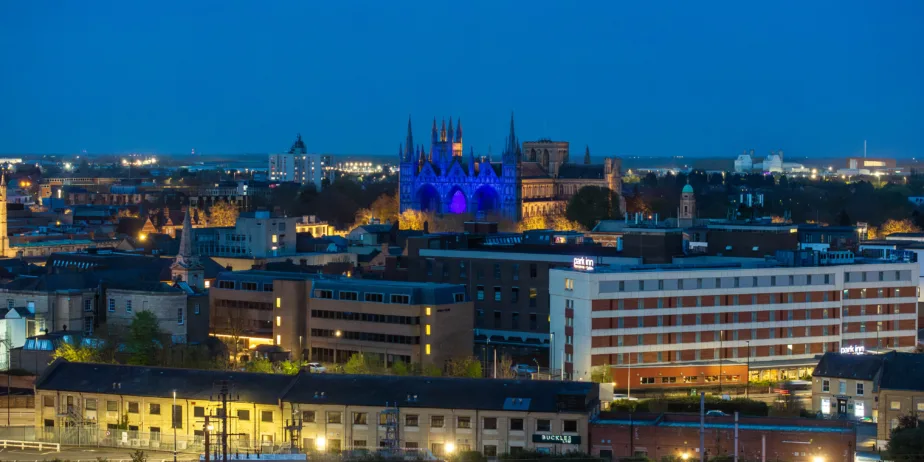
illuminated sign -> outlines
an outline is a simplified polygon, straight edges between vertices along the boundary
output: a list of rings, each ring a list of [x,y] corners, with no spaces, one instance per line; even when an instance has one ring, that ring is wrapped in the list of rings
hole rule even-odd
[[[573,257],[573,269],[585,271],[594,271],[595,262],[592,258],[586,257]]]
[[[861,345],[854,346],[853,345],[849,346],[840,348],[840,354],[852,354],[861,355],[865,353],[865,347]]]
[[[532,437],[534,443],[544,443],[567,444],[581,444],[581,436],[562,435],[533,434],[533,439]]]

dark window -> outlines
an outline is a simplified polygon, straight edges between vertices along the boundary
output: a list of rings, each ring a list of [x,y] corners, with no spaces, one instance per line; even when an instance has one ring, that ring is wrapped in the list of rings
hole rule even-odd
[[[519,300],[519,288],[517,287],[512,287],[511,290],[511,303],[517,303]]]
[[[263,291],[266,292],[272,292],[273,290],[273,284],[271,283],[263,283]]]
[[[519,329],[519,313],[512,313],[511,316],[511,328],[514,329]]]
[[[431,419],[430,426],[432,428],[443,428],[444,426],[444,416],[440,415],[433,415],[435,416],[431,416],[430,421]]]
[[[347,300],[354,301],[358,300],[358,293],[353,291],[340,291],[339,294],[340,300]]]
[[[237,414],[238,420],[243,421],[249,421],[250,419],[250,410],[244,410],[242,409],[237,411]]]
[[[205,416],[205,408],[200,406],[196,406],[195,408],[194,406],[194,417],[200,418],[204,418]]]
[[[575,420],[564,420],[563,423],[563,431],[566,432],[577,432],[577,421]]]
[[[43,406],[46,407],[52,407],[52,409],[55,405],[55,401],[54,396],[50,396],[46,395],[47,396],[43,396]]]
[[[331,290],[317,289],[315,291],[315,297],[321,299],[333,299],[333,291]]]
[[[261,421],[264,422],[273,422],[273,411],[269,411],[263,410],[265,411],[261,411]]]
[[[533,288],[529,288],[529,307],[536,307],[537,303],[537,289]]]
[[[513,280],[519,280],[519,276],[520,266],[519,264],[513,264],[511,273],[512,273]]]
[[[520,418],[514,418],[510,419],[510,430],[513,431],[522,431],[524,428],[524,420]]]
[[[172,428],[178,428],[176,429],[182,428],[182,421],[183,411],[181,405],[176,405],[172,407],[173,411],[172,422]]]
[[[160,406],[160,404],[151,403],[150,405],[149,403],[149,414],[154,415],[160,415],[161,411]]]
[[[485,300],[484,299],[484,287],[482,286],[476,286],[476,300],[481,301]]]
[[[497,446],[495,445],[484,445],[483,448],[483,453],[485,457],[490,457],[492,458],[497,456]]]
[[[302,414],[302,422],[305,423],[314,423],[316,418],[316,416],[315,411],[303,411]]]
[[[457,419],[457,428],[464,429],[470,429],[471,427],[471,417],[465,416],[459,416]]]
[[[240,290],[249,291],[257,291],[258,284],[255,282],[247,282],[244,281],[240,282]]]
[[[234,281],[222,280],[219,283],[218,288],[223,289],[234,289]]]
[[[502,291],[501,287],[495,285],[494,290],[494,301],[498,302],[502,301]]]
[[[455,293],[454,296],[454,302],[456,303],[460,303],[465,301],[465,294],[463,293]]]
[[[338,424],[342,423],[342,416],[341,412],[335,411],[328,411],[327,414],[327,422],[330,424]]]
[[[107,401],[107,412],[118,412],[119,405],[118,401]]]
[[[128,413],[132,413],[135,414],[139,413],[139,403],[137,402],[129,402],[128,405]]]
[[[502,327],[501,312],[499,311],[494,311],[494,328],[498,328]]]
[[[537,330],[538,328],[538,318],[536,313],[530,313],[529,318],[530,326],[529,324],[529,329],[532,330]]]
[[[390,297],[390,303],[399,304],[408,304],[410,303],[410,299],[409,295],[399,294],[392,294]]]
[[[384,301],[384,295],[380,293],[365,293],[364,295],[364,299],[366,302],[370,302],[383,303]]]
[[[537,431],[551,432],[551,421],[546,419],[541,419],[537,420]]]
[[[537,264],[530,264],[530,278],[536,279],[538,273]]]
[[[487,418],[484,418],[483,428],[486,430],[496,430],[497,428],[497,418],[491,418],[485,417]]]
[[[495,263],[494,266],[494,278],[497,279],[501,279],[501,266],[499,263]]]
[[[405,416],[405,426],[408,427],[418,427],[418,420],[419,416],[415,414],[409,414]]]

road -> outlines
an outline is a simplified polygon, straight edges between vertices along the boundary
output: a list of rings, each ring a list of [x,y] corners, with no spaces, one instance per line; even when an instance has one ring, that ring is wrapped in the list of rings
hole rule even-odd
[[[0,449],[0,460],[7,461],[18,461],[63,460],[71,462],[98,462],[98,458],[105,459],[109,462],[131,462],[130,454],[133,450],[110,448],[79,448],[68,447],[62,448],[61,452],[11,449]],[[145,451],[148,462],[173,462],[173,452],[157,451]],[[177,461],[198,461],[198,455],[179,453]]]

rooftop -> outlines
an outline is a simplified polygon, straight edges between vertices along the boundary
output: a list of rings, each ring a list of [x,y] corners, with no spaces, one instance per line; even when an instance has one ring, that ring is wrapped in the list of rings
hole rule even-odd
[[[881,367],[884,355],[852,355],[830,352],[824,354],[813,372],[813,376],[821,377],[846,378],[861,380],[873,380]]]

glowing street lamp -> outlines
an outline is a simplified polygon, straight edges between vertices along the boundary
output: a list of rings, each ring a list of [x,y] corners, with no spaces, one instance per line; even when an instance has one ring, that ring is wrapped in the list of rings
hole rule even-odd
[[[444,445],[444,450],[446,454],[450,454],[454,452],[455,451],[455,447],[454,443],[450,442],[449,442]]]
[[[316,439],[315,444],[316,448],[320,451],[324,451],[326,447],[326,438],[322,436]]]

